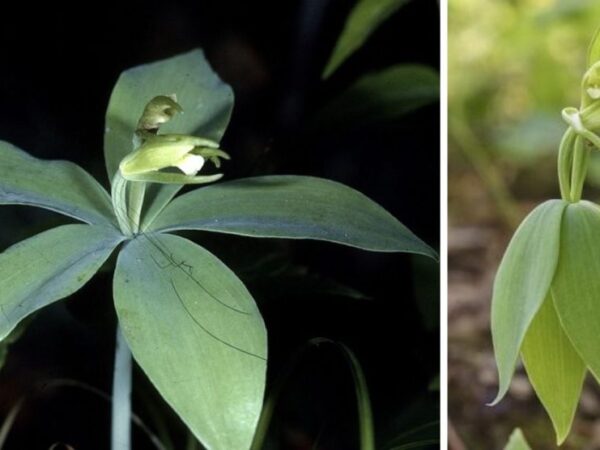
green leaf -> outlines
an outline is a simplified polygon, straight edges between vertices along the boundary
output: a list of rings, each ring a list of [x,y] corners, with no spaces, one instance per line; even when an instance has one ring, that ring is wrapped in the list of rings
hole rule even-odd
[[[587,68],[591,67],[596,62],[600,61],[600,27],[596,31],[588,48],[587,59]]]
[[[531,449],[524,437],[520,429],[518,428],[513,431],[510,437],[508,442],[504,450],[531,450]]]
[[[439,96],[440,83],[438,73],[430,67],[419,65],[407,65],[394,65],[379,72],[369,74],[361,78],[349,88],[325,106],[318,114],[314,121],[323,129],[342,126],[348,128],[387,121],[394,122],[407,113],[438,100]]]
[[[561,218],[567,203],[561,200],[550,200],[540,205],[530,213],[516,231],[508,247],[498,270],[494,284],[491,315],[491,326],[496,360],[499,376],[499,392],[492,404],[499,402],[508,389],[525,334],[539,308],[548,294],[558,261],[559,251]]]
[[[382,23],[402,6],[407,3],[407,0],[358,0],[357,4],[353,8],[344,26],[344,28],[336,44],[324,71],[323,78],[327,78],[353,53],[362,46],[368,38],[379,26]]]
[[[600,380],[600,335],[598,331],[598,314],[600,314],[600,276],[600,209],[592,203],[584,201],[568,206],[563,219],[561,234],[560,260],[552,286],[555,306],[562,325],[568,337],[582,359],[596,378]]]
[[[557,437],[557,445],[561,445],[568,435],[579,399],[586,371],[586,367],[572,345],[562,328],[553,303],[552,295],[549,294],[532,321],[522,345],[522,357],[529,379],[552,421]]]
[[[35,158],[7,142],[0,141],[0,204],[14,204],[35,206],[55,211],[91,224],[99,224],[110,225],[114,224],[115,220],[109,195],[99,183],[84,170],[75,164],[67,161],[47,160],[42,160]]]
[[[255,237],[325,240],[373,251],[418,253],[436,258],[436,253],[384,209],[362,194],[344,185],[324,179],[300,176],[266,176],[237,180],[205,187],[188,193],[176,199],[167,206],[152,225],[153,230],[167,231],[189,229],[212,231]]]
[[[242,283],[223,263],[206,250],[183,238],[171,235],[143,234],[130,241],[119,255],[114,282],[115,303],[121,327],[136,360],[164,398],[205,446],[214,450],[249,449],[261,410],[264,390],[267,350],[266,332],[262,318],[252,298]]]
[[[138,66],[123,72],[117,82],[111,96],[106,115],[106,129],[104,139],[104,150],[108,175],[111,182],[121,160],[134,149],[134,135],[138,122],[148,102],[158,95],[176,95],[177,101],[183,109],[183,113],[161,126],[161,133],[169,133],[193,135],[213,140],[219,142],[224,133],[233,107],[233,93],[229,85],[222,82],[209,65],[202,51],[197,49],[186,53],[153,63]],[[148,217],[142,217],[142,224],[152,220],[156,211],[160,211],[179,191],[180,186],[160,186],[153,195],[146,200]]]
[[[80,289],[97,271],[123,237],[114,230],[99,226],[73,224],[62,226],[46,231],[12,246],[0,254],[0,284],[2,288],[0,292],[0,340],[4,339],[17,325],[20,321],[35,311]]]

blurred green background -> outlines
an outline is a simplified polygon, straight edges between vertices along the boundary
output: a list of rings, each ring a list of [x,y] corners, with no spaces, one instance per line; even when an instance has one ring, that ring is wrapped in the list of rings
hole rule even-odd
[[[449,0],[449,54],[448,59],[449,149],[449,411],[452,428],[457,433],[450,448],[489,449],[502,448],[513,428],[520,425],[534,449],[555,448],[551,426],[521,369],[515,378],[509,397],[492,409],[484,405],[496,395],[496,375],[489,332],[489,305],[494,274],[511,234],[527,212],[536,204],[546,199],[559,197],[556,162],[559,141],[566,127],[560,116],[562,107],[579,105],[579,84],[584,71],[587,46],[600,23],[600,1],[593,0]],[[600,449],[600,429],[594,422],[600,415],[600,397],[597,387],[588,381],[571,436],[562,449]],[[586,199],[597,200],[600,193],[600,154],[593,157],[584,193]]]

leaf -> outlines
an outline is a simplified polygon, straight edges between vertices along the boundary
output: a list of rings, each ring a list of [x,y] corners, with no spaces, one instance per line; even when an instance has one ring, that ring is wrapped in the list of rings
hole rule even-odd
[[[323,78],[327,78],[351,55],[364,44],[368,38],[384,21],[398,10],[402,6],[407,3],[407,0],[358,0],[351,12],[345,24],[327,64],[323,74]]]
[[[600,27],[596,31],[588,48],[587,59],[587,68],[591,67],[596,62],[600,61]]]
[[[104,138],[104,150],[108,175],[111,182],[121,160],[133,150],[133,138],[138,122],[148,102],[158,95],[176,95],[177,101],[183,109],[183,113],[161,126],[161,133],[173,133],[195,135],[219,142],[224,133],[230,117],[233,106],[233,93],[229,85],[222,82],[209,65],[202,50],[197,49],[186,53],[153,63],[138,66],[125,71],[120,76],[112,92],[106,115],[106,130]],[[160,186],[157,190],[161,195],[155,192],[147,206],[148,217],[141,220],[152,220],[155,212],[161,210],[164,206],[179,190],[181,186]]]
[[[531,449],[524,437],[521,430],[518,428],[516,428],[511,435],[507,444],[504,450],[531,450]]]
[[[549,294],[532,321],[522,345],[522,357],[529,379],[552,421],[557,437],[557,445],[561,445],[568,435],[579,399],[586,371],[586,367],[577,353],[563,330],[555,310],[551,293]]]
[[[496,360],[499,376],[499,392],[492,404],[499,402],[508,389],[526,331],[549,291],[558,261],[561,218],[567,203],[561,200],[550,200],[540,205],[529,214],[514,234],[499,267],[494,284],[491,315],[491,326]]]
[[[0,141],[0,204],[12,204],[36,206],[58,212],[91,224],[111,225],[116,223],[109,195],[99,183],[84,170],[75,164],[67,161],[47,160],[42,160],[35,158],[7,142]]]
[[[203,230],[257,237],[325,240],[373,251],[417,253],[437,258],[436,253],[384,209],[362,194],[344,185],[324,179],[300,176],[267,176],[237,180],[209,186],[187,193],[171,202],[151,226],[152,230],[169,231],[187,229]]]
[[[600,236],[600,209],[592,203],[583,201],[568,206],[564,215],[561,233],[561,255],[553,285],[554,304],[563,327],[568,337],[582,359],[596,378],[600,380],[600,354],[598,350],[600,343],[600,336],[598,332],[598,323],[600,288]]]
[[[405,114],[438,100],[439,96],[440,83],[438,73],[431,68],[423,65],[401,64],[364,76],[349,88],[325,106],[318,114],[315,120],[319,127],[325,129],[335,128],[341,126],[348,128],[387,121],[394,122]]]
[[[0,284],[3,288],[0,292],[0,340],[4,339],[18,324],[23,319],[37,310],[69,295],[81,288],[97,271],[123,237],[114,230],[105,227],[76,224],[62,226],[46,231],[12,246],[0,254]]]
[[[114,282],[115,303],[121,327],[135,359],[164,398],[205,446],[212,449],[249,449],[261,409],[264,389],[267,351],[266,332],[262,318],[252,298],[242,283],[224,264],[206,250],[183,238],[170,235],[149,234],[139,236],[128,243],[119,255]]]

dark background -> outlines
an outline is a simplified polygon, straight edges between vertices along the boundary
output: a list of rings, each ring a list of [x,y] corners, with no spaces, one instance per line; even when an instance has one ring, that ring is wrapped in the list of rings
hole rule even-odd
[[[272,2],[198,1],[97,3],[42,6],[23,1],[5,12],[0,30],[1,67],[0,74],[0,137],[38,157],[74,160],[107,185],[102,150],[104,112],[113,84],[123,69],[202,46],[217,74],[234,88],[237,105],[221,146],[234,157],[224,168],[227,178],[275,173],[310,175],[334,179],[354,187],[381,204],[436,250],[439,244],[439,105],[429,105],[391,124],[325,127],[313,119],[324,105],[363,74],[399,63],[422,63],[437,68],[439,63],[439,12],[437,1],[411,1],[375,32],[367,43],[325,82],[319,77],[354,2],[338,0]],[[227,236],[222,238],[196,233],[194,238],[211,249],[238,273],[258,301],[266,320],[270,342],[269,383],[278,375],[295,350],[311,337],[323,336],[342,341],[357,353],[369,383],[380,443],[392,434],[439,417],[437,393],[427,387],[439,371],[439,328],[427,324],[437,316],[437,305],[428,313],[416,300],[423,283],[430,288],[437,283],[437,265],[426,274],[415,266],[416,258],[401,254],[378,254],[317,242],[269,242]],[[28,397],[7,443],[7,449],[45,449],[58,441],[80,449],[108,449],[109,404],[93,394],[74,387],[51,387],[52,380],[66,378],[82,381],[109,393],[111,384],[114,319],[110,293],[111,280],[109,267],[77,294],[39,313],[19,342],[12,346],[7,364],[0,372],[0,419],[23,394]],[[309,449],[318,438],[320,449],[351,449],[356,447],[356,411],[350,374],[339,354],[325,348],[310,353],[291,381],[277,409],[271,431],[273,449]],[[65,220],[47,212],[19,207],[3,207],[0,211],[0,249]],[[136,373],[135,409],[153,427],[144,398],[156,398],[140,373]],[[370,298],[361,300],[323,293],[324,279],[331,279],[360,291]],[[290,265],[306,267],[315,278],[272,275]],[[250,263],[267,254],[277,257],[254,273]],[[152,448],[143,434],[134,432],[134,449]],[[178,448],[182,448],[182,429],[169,417]],[[162,411],[169,409],[155,399]]]

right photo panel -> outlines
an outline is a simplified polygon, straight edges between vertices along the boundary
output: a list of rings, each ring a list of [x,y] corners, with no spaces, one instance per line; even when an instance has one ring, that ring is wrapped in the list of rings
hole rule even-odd
[[[448,164],[448,268],[448,429],[450,450],[481,449],[600,449],[600,184],[600,32],[600,2],[549,0],[448,0]]]

